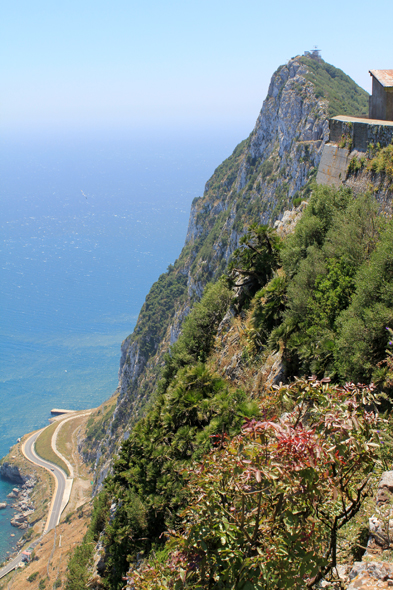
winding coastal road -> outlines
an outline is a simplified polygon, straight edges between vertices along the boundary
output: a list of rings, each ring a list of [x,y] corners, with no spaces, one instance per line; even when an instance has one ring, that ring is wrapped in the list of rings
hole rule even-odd
[[[63,470],[56,466],[56,465],[37,456],[34,449],[35,441],[41,433],[43,429],[42,429],[30,437],[26,442],[24,446],[24,453],[27,459],[32,462],[51,471],[56,479],[56,487],[54,496],[46,524],[44,534],[55,527],[58,523],[60,518],[63,498],[65,490],[67,477]]]
[[[61,469],[51,462],[44,460],[37,456],[34,449],[35,441],[44,429],[42,429],[30,436],[24,445],[23,452],[27,459],[33,463],[49,470],[55,478],[56,484],[53,498],[46,523],[46,526],[41,536],[29,546],[33,548],[39,543],[44,535],[50,530],[56,527],[59,521],[61,513],[64,493],[66,486],[66,475]],[[2,569],[0,571],[0,579],[18,566],[22,559],[22,551],[17,556]]]

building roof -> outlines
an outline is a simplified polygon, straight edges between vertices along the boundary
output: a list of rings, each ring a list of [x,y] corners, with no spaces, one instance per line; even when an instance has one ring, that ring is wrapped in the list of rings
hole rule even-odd
[[[393,69],[389,69],[391,70],[371,70],[369,71],[370,75],[374,76],[382,86],[387,87],[393,87]]]

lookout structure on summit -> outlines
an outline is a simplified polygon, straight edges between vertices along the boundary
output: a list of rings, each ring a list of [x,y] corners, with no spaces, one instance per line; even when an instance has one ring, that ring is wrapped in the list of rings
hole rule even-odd
[[[376,119],[393,121],[393,69],[389,70],[370,70],[369,72],[372,77],[372,94],[369,98],[369,119]]]

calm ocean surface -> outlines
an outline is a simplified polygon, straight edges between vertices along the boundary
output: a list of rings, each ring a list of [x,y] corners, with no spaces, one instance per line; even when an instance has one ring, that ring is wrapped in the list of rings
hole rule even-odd
[[[160,140],[112,137],[95,139],[75,138],[4,141],[0,144],[0,225],[1,229],[0,336],[0,456],[4,456],[20,435],[46,425],[53,407],[80,409],[95,407],[111,395],[116,387],[121,342],[133,329],[141,306],[151,285],[179,254],[185,238],[192,198],[203,194],[204,184],[219,163],[230,154],[241,137],[234,135],[201,136],[194,141],[191,133],[188,138],[165,137]],[[0,510],[0,562],[20,535],[9,525],[12,509]],[[0,501],[4,501],[12,486],[0,480]]]

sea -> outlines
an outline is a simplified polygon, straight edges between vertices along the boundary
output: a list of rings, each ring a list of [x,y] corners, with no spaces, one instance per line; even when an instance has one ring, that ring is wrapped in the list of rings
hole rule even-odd
[[[20,436],[46,425],[52,408],[82,409],[95,408],[116,390],[121,342],[132,332],[145,297],[153,283],[178,256],[184,243],[192,199],[203,194],[204,184],[224,158],[228,157],[244,135],[241,129],[216,129],[211,128],[161,132],[106,131],[78,132],[9,134],[0,140],[0,267],[0,456],[4,456]],[[0,511],[0,562],[11,552],[21,533],[10,525],[13,510],[9,507]],[[0,480],[0,501],[11,501],[6,498],[13,485]]]

